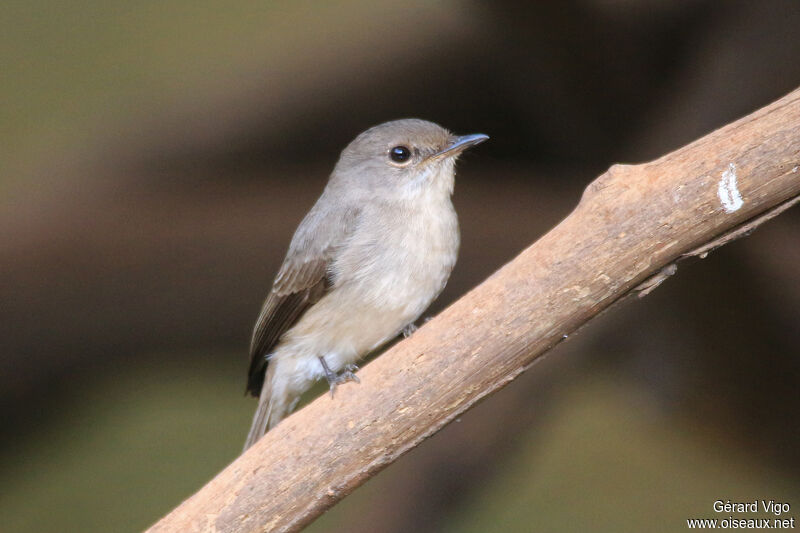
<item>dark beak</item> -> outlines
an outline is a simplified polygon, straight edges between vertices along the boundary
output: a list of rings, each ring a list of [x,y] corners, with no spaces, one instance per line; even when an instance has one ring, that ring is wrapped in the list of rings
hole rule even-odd
[[[482,134],[472,134],[454,137],[448,145],[442,150],[432,155],[429,159],[437,159],[454,156],[459,154],[465,150],[489,139],[489,135]]]

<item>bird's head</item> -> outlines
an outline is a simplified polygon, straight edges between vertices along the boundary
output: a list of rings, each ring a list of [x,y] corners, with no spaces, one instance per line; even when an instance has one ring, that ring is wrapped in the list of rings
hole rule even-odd
[[[455,161],[464,150],[488,139],[486,134],[455,135],[435,123],[418,119],[403,119],[384,123],[373,127],[360,134],[344,149],[331,178],[347,183],[348,188],[356,187],[368,193],[379,195],[416,194],[433,189],[439,189],[452,194]]]

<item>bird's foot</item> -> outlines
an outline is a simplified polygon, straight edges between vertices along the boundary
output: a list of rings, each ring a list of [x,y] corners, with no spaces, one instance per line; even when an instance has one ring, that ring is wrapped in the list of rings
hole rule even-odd
[[[353,373],[359,369],[355,364],[347,364],[341,372],[337,374],[328,366],[323,357],[319,357],[323,369],[330,388],[331,395],[333,398],[337,385],[352,381],[360,384],[360,379]]]
[[[413,322],[405,326],[401,331],[401,332],[404,338],[407,338],[411,336],[418,328]]]
[[[413,335],[419,328],[412,322],[405,326],[401,331],[404,338],[407,338]],[[427,317],[423,319],[423,324],[428,322],[434,317]]]

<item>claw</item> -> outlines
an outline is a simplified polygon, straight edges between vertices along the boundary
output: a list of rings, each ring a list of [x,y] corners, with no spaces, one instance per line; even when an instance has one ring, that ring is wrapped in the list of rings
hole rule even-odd
[[[413,322],[405,326],[401,331],[401,332],[404,338],[407,338],[411,336],[418,328]]]
[[[352,364],[347,364],[344,368],[346,374],[349,374],[349,379],[347,380],[354,381],[360,384],[360,379],[354,374],[359,368],[357,365],[350,363]]]
[[[320,355],[319,359],[324,370],[326,379],[329,385],[332,399],[334,396],[335,390],[338,385],[350,381],[360,383],[360,379],[353,373],[359,369],[355,364],[348,364],[344,367],[343,371],[338,374],[332,371],[325,361]]]

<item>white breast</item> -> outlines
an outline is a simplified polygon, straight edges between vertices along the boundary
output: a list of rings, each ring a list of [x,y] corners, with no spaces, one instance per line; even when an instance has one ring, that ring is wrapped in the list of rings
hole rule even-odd
[[[431,195],[411,205],[374,205],[364,213],[359,229],[341,249],[333,266],[335,287],[308,311],[288,334],[286,340],[293,343],[301,342],[306,349],[329,355],[331,367],[352,362],[398,334],[401,329],[418,318],[443,289],[455,264],[459,245],[457,217],[448,195]]]

